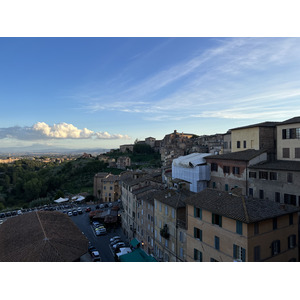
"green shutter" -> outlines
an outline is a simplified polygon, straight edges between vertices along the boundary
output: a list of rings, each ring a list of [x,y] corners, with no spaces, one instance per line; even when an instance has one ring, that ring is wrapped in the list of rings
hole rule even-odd
[[[200,210],[200,218],[202,221],[202,209],[198,209]]]
[[[194,248],[194,260],[197,260],[197,249]]]
[[[200,256],[200,260],[199,258],[200,262],[202,262],[203,258],[202,260],[202,252],[199,252]]]
[[[233,245],[233,258],[236,259],[237,257],[237,247],[234,243]]]
[[[219,226],[222,227],[222,216],[219,216]]]
[[[245,262],[246,260],[246,249],[242,248],[242,261]]]
[[[194,236],[196,239],[197,235],[197,228],[194,227]]]
[[[200,241],[202,241],[202,230],[200,230]]]
[[[215,215],[216,214],[212,213],[212,224],[215,224]]]

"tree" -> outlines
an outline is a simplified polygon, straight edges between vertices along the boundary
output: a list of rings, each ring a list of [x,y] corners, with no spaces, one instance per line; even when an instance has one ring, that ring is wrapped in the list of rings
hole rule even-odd
[[[56,196],[55,194],[54,200],[61,198],[64,198],[64,194],[60,189],[58,192],[57,190]]]

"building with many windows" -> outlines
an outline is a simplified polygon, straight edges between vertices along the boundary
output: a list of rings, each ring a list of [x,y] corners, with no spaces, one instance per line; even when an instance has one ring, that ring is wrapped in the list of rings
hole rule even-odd
[[[267,161],[267,152],[264,150],[256,150],[248,149],[248,150],[218,155],[207,156],[205,159],[210,167],[211,173],[211,179],[209,183],[209,187],[215,189],[222,191],[229,191],[233,188],[238,187],[242,189],[242,193],[246,196],[248,189],[248,173],[249,167],[258,163],[262,162]]]
[[[185,199],[194,194],[194,193],[184,189],[181,190],[167,189],[154,193],[154,200],[154,256],[158,261],[171,262],[182,262],[186,261],[186,208]]]
[[[207,189],[194,195],[186,200],[187,208],[187,232],[186,236],[187,240],[187,261],[194,262],[231,262],[235,261],[242,262],[279,262],[298,261],[298,216],[299,208],[288,205],[283,205],[272,201],[249,198],[211,189]]]

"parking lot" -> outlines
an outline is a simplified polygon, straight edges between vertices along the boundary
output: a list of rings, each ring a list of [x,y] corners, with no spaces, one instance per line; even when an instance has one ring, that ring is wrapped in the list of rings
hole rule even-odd
[[[110,239],[115,236],[120,236],[122,241],[123,241],[128,245],[128,241],[122,231],[121,227],[119,226],[116,228],[106,228],[107,232],[106,234],[97,236],[90,222],[89,213],[85,211],[88,206],[94,211],[97,204],[90,205],[84,204],[69,204],[67,205],[60,205],[49,207],[47,206],[36,209],[29,209],[25,211],[22,211],[22,214],[30,212],[37,210],[51,210],[49,211],[57,210],[63,212],[65,212],[68,216],[68,212],[82,210],[82,213],[76,215],[73,214],[69,216],[87,238],[91,244],[99,251],[102,262],[115,262],[114,254],[110,246]],[[18,217],[17,212],[3,217],[2,222],[11,217]],[[86,254],[83,258],[83,261],[92,261],[92,258],[90,254]],[[103,210],[111,209],[108,207]]]
[[[120,236],[122,240],[126,243],[128,242],[120,226],[117,228],[111,228],[107,227],[107,234],[103,235],[96,236],[95,232],[90,222],[89,218],[89,214],[85,212],[86,206],[82,206],[83,214],[75,216],[70,217],[73,221],[83,233],[94,247],[99,251],[102,262],[113,262],[115,261],[113,252],[110,246],[110,239],[116,235]],[[95,205],[91,205],[92,210],[95,210]],[[89,257],[86,256],[86,260],[87,262]],[[93,259],[90,256],[90,261]]]

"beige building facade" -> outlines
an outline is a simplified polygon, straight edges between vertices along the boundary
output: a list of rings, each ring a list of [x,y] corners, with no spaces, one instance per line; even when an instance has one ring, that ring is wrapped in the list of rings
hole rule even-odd
[[[296,117],[291,119],[290,119],[280,123],[277,127],[277,160],[285,160],[300,161],[300,117]]]
[[[187,218],[188,222],[187,239],[187,261],[194,262],[276,262],[299,261],[298,254],[298,208],[287,205],[283,206],[277,203],[271,201],[254,199],[246,199],[240,196],[234,196],[224,192],[221,193],[210,189],[208,189],[195,195],[187,200]]]

